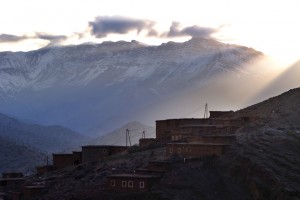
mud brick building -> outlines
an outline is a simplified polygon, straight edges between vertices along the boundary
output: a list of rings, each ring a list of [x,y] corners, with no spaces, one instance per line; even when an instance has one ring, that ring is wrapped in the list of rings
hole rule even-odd
[[[209,112],[210,114],[210,118],[225,118],[229,116],[235,112],[233,111],[211,111]]]
[[[196,158],[208,156],[217,155],[222,155],[226,150],[228,146],[229,145],[223,144],[218,144],[198,143],[168,143],[166,147],[166,152],[167,156],[172,157],[176,156],[186,158]]]
[[[44,166],[36,166],[36,171],[38,176],[40,176],[46,173],[54,170],[55,169],[54,165],[46,165]]]
[[[139,140],[139,146],[142,147],[147,147],[156,145],[160,145],[160,143],[158,139],[154,138],[143,138]]]
[[[71,152],[73,153],[67,154],[52,154],[53,158],[53,168],[56,169],[61,169],[66,167],[69,166],[77,165],[82,163],[82,152],[76,151]],[[48,166],[40,166],[39,169],[40,173],[41,172]],[[38,172],[38,167],[37,170]]]
[[[82,162],[88,162],[97,161],[101,161],[102,159],[111,155],[117,154],[127,150],[128,148],[129,147],[121,146],[103,145],[89,145],[85,146],[82,146]]]
[[[148,191],[160,180],[160,176],[158,175],[135,174],[134,174],[120,174],[116,175],[111,175],[107,177],[107,189],[108,191],[117,192],[133,192],[131,193],[146,192]]]
[[[38,185],[36,186],[24,186],[22,189],[23,194],[23,198],[21,199],[28,200],[35,198],[33,199],[35,199],[39,197],[45,193],[46,191],[46,187],[43,185]]]
[[[73,164],[76,165],[83,163],[82,162],[82,152],[80,151],[73,151]]]
[[[53,158],[53,165],[55,169],[60,169],[64,168],[68,166],[73,166],[74,159],[73,158],[73,154],[52,154]]]
[[[196,142],[200,143],[217,144],[229,144],[227,145],[234,143],[236,140],[236,136],[234,135],[200,135],[202,136],[197,136],[188,138],[186,141],[191,143]]]
[[[0,179],[0,192],[15,191],[19,191],[23,185],[26,180],[26,178],[4,178]]]

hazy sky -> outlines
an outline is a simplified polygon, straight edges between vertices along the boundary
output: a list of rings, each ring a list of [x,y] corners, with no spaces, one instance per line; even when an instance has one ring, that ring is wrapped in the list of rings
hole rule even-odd
[[[223,42],[239,44],[254,48],[285,62],[293,62],[300,59],[300,0],[153,0],[149,1],[133,0],[18,0],[3,0],[1,4],[0,21],[0,51],[26,51],[40,48],[49,44],[78,44],[89,41],[98,42],[109,40],[115,41],[120,40],[137,40],[149,44],[159,44],[170,40],[177,41],[186,41],[192,36],[211,37]]]

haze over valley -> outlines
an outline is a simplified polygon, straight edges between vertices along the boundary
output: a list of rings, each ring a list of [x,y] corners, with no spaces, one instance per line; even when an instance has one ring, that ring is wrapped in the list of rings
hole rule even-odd
[[[46,200],[153,199],[174,200],[178,199],[263,200],[300,200],[300,39],[299,18],[300,2],[296,0],[257,1],[237,0],[196,0],[182,1],[154,0],[150,2],[134,0],[70,0],[45,2],[37,0],[12,0],[1,3],[0,23],[0,200]]]

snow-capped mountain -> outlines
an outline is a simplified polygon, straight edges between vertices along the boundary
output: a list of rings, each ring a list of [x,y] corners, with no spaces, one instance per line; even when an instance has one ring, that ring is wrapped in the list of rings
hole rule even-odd
[[[30,119],[45,124],[59,124],[83,132],[101,132],[99,126],[104,130],[111,130],[120,125],[133,120],[144,120],[142,116],[145,111],[159,106],[160,102],[171,99],[175,96],[183,93],[192,92],[208,84],[215,77],[222,74],[233,74],[237,77],[247,76],[256,73],[259,69],[246,67],[254,64],[257,59],[263,57],[262,53],[246,47],[221,43],[211,39],[195,38],[183,43],[168,42],[159,46],[147,46],[136,41],[128,42],[106,42],[99,44],[84,44],[75,46],[53,47],[48,47],[29,52],[0,52],[0,111],[9,114],[22,118]]]

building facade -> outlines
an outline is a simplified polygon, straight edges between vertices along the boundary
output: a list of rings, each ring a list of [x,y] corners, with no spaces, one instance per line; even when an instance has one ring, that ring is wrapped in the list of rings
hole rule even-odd
[[[218,155],[222,155],[226,150],[228,146],[229,145],[223,144],[217,144],[197,143],[168,143],[166,147],[166,152],[167,156],[172,157],[192,158],[198,158],[208,156]]]
[[[160,176],[156,175],[136,174],[120,174],[116,175],[111,175],[107,177],[107,191],[133,193],[146,192],[150,190],[159,180]]]
[[[102,159],[111,155],[117,154],[125,151],[129,148],[128,147],[122,146],[102,145],[88,145],[86,146],[82,146],[82,162],[86,162],[101,161]]]

